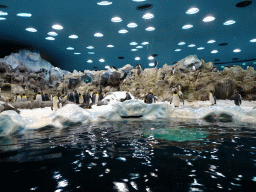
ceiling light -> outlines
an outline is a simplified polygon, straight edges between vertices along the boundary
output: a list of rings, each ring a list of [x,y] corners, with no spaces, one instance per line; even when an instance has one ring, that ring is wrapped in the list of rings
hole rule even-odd
[[[123,34],[129,32],[125,29],[121,29],[123,30],[120,30],[117,32]]]
[[[38,31],[34,28],[26,28],[26,31],[32,32],[36,32]]]
[[[256,42],[256,39],[252,39],[252,40],[249,41],[251,42]]]
[[[201,50],[206,49],[204,47],[201,47],[197,48],[197,50]]]
[[[94,47],[92,46],[89,46],[85,48],[89,49],[94,49]]]
[[[233,52],[237,52],[235,53],[240,52],[242,51],[239,49],[234,49]]]
[[[154,31],[155,29],[155,28],[151,26],[152,27],[148,27],[144,30],[149,31]]]
[[[0,16],[5,16],[9,14],[6,12],[0,11]]]
[[[144,45],[148,45],[150,43],[148,42],[144,42],[140,44]]]
[[[231,25],[237,22],[233,20],[229,20],[224,23],[222,24],[225,25]]]
[[[79,55],[82,53],[77,52],[73,54]]]
[[[72,47],[68,47],[65,49],[70,50],[74,50],[74,48]]]
[[[152,63],[149,63],[149,66],[154,66],[156,64]]]
[[[246,63],[241,64],[244,65],[246,65]]]
[[[224,68],[224,66],[221,66],[221,68]]]
[[[195,47],[197,45],[193,44],[189,44],[191,45],[188,45],[188,47]]]
[[[110,20],[113,22],[121,22],[123,20],[119,17],[114,17]]]
[[[109,66],[105,66],[106,69],[110,69],[110,67]]]
[[[87,60],[88,63],[92,63],[94,61],[90,60]]]
[[[138,2],[142,2],[147,0],[133,0],[131,1]]]
[[[187,24],[189,25],[185,25],[181,28],[184,29],[189,29],[193,27],[193,25]]]
[[[88,54],[94,54],[94,52],[88,52]]]
[[[199,10],[198,8],[191,8],[185,13],[188,14],[194,14],[200,11]]]
[[[213,40],[210,40],[206,43],[215,43],[217,41]]]
[[[136,23],[130,23],[126,26],[129,28],[134,28],[138,26]]]
[[[147,13],[143,15],[142,18],[145,19],[150,19],[154,18],[154,15],[150,13]]]
[[[203,21],[206,22],[210,22],[216,19],[214,18],[216,17],[211,16],[208,16],[204,18]]]
[[[214,50],[210,52],[212,53],[215,54],[213,53],[218,53],[218,51],[217,50]]]
[[[53,25],[52,28],[58,30],[62,30],[63,28],[63,26],[56,24],[57,25]]]
[[[138,46],[135,48],[143,48],[143,46]]]
[[[59,35],[55,32],[48,32],[47,34],[51,36],[56,36]]]
[[[44,39],[49,40],[55,40],[55,38],[53,37],[47,37]]]
[[[137,51],[139,49],[131,49],[131,51]]]
[[[18,13],[17,16],[24,17],[31,17],[33,15],[29,13]]]
[[[181,49],[177,49],[174,51],[178,52],[182,50]]]
[[[99,2],[96,4],[106,6],[107,5],[111,5],[112,3],[113,2],[106,1],[103,1]]]
[[[105,62],[105,60],[103,59],[98,60],[101,62]]]
[[[135,42],[131,42],[130,45],[137,45],[139,43]]]
[[[107,45],[108,48],[113,48],[115,46],[113,45]]]
[[[183,42],[179,42],[181,43],[178,43],[178,45],[185,45],[187,43]]]
[[[2,17],[0,17],[0,20],[6,20],[6,18]]]
[[[149,60],[153,60],[155,58],[153,56],[149,56],[148,58]]]
[[[135,60],[140,60],[140,57],[136,57]]]
[[[97,37],[103,37],[103,34],[101,33],[95,33],[94,36]]]
[[[79,37],[76,35],[70,35],[69,38],[73,39],[77,39]]]

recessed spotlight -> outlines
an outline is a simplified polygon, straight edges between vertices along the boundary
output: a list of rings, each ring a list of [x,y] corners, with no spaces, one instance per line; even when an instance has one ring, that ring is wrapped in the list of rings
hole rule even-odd
[[[6,12],[0,11],[0,16],[7,16],[9,14]]]
[[[193,25],[189,24],[185,25],[181,28],[184,29],[189,29],[193,27]]]
[[[74,48],[72,47],[68,47],[65,49],[70,50],[74,50]]]
[[[217,50],[214,50],[210,52],[212,53],[215,54],[213,53],[218,53],[218,51]]]
[[[38,31],[34,28],[26,28],[26,31],[32,32],[36,32]]]
[[[185,45],[187,43],[183,42],[179,42],[181,43],[178,43],[178,45]]]
[[[90,60],[87,60],[88,63],[92,63],[94,61]]]
[[[143,4],[145,5],[140,5],[136,7],[137,10],[142,11],[148,10],[152,8],[154,6],[151,4]]]
[[[139,49],[131,49],[131,51],[137,51]]]
[[[206,43],[215,43],[217,41],[213,40],[210,40]]]
[[[118,33],[124,34],[128,32],[126,29],[121,29],[123,30],[119,30]]]
[[[149,27],[148,27],[144,30],[149,31],[154,31],[155,29],[155,28],[151,26]]]
[[[152,63],[149,63],[149,66],[154,66],[156,64]]]
[[[136,28],[138,25],[135,23],[130,23],[126,26],[129,28]]]
[[[178,52],[182,50],[183,49],[177,49],[174,51]]]
[[[73,39],[77,39],[79,37],[76,35],[70,35],[69,38]]]
[[[201,50],[206,49],[204,47],[201,47],[197,48],[197,50]]]
[[[56,24],[57,25],[53,25],[52,28],[58,30],[62,30],[63,28],[63,26]]]
[[[99,2],[96,4],[106,6],[107,5],[111,5],[113,3],[109,1],[103,1]]]
[[[113,22],[122,22],[122,19],[119,17],[114,17],[110,20]]]
[[[105,62],[105,60],[103,59],[98,60],[101,62]]]
[[[224,23],[222,24],[225,25],[231,25],[237,22],[233,20],[229,20]]]
[[[143,48],[143,46],[137,46],[136,48],[138,49],[139,48]]]
[[[114,46],[115,45],[110,45],[112,44],[106,46],[109,48],[113,48]]]
[[[82,53],[77,52],[73,54],[77,55],[80,55]]]
[[[234,49],[233,52],[238,53],[236,52],[241,52],[241,50],[239,49]]]
[[[153,56],[149,56],[148,58],[149,60],[153,60],[155,58]]]
[[[140,60],[140,57],[136,57],[135,60]]]
[[[89,49],[94,49],[94,47],[92,46],[89,46],[85,48]]]
[[[6,20],[6,18],[2,17],[0,17],[0,20]]]
[[[130,45],[137,45],[139,43],[135,42],[131,42]]]
[[[31,17],[33,15],[30,13],[18,13],[17,16],[24,17]]]
[[[197,45],[193,44],[189,44],[191,45],[188,45],[188,47],[195,47]]]
[[[185,13],[188,14],[194,14],[200,11],[199,10],[198,8],[191,8]]]
[[[47,34],[51,36],[56,36],[59,35],[55,32],[48,32]]]
[[[88,52],[88,54],[94,54],[94,52]]]
[[[154,18],[154,15],[150,13],[147,13],[143,15],[142,18],[145,19],[150,19]]]
[[[44,39],[49,40],[55,40],[55,38],[53,37],[47,37]]]
[[[143,42],[140,44],[144,45],[148,45],[150,43],[148,42]]]
[[[252,40],[249,41],[251,42],[256,42],[256,39],[252,39]]]
[[[142,2],[147,0],[133,0],[131,1],[138,2]]]
[[[211,16],[208,16],[204,18],[203,21],[206,22],[210,22],[216,19],[214,18],[216,17]]]
[[[239,8],[248,6],[253,2],[249,0],[245,0],[247,1],[243,1],[236,4],[236,7],[240,7]]]
[[[103,34],[101,33],[95,33],[94,36],[97,37],[103,37]]]

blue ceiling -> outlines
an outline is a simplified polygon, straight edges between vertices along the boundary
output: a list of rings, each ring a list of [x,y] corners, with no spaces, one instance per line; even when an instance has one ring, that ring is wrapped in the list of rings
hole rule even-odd
[[[148,0],[141,2],[135,2],[132,0],[110,0],[113,4],[105,6],[101,6],[97,4],[100,0],[3,0],[0,3],[8,8],[0,8],[0,11],[7,12],[7,16],[0,16],[6,18],[6,20],[0,20],[0,42],[2,48],[13,47],[13,49],[26,48],[30,48],[39,51],[43,57],[54,65],[63,69],[71,71],[75,69],[82,71],[85,69],[104,69],[106,65],[113,66],[120,68],[126,64],[130,64],[134,66],[139,63],[145,68],[150,68],[148,57],[152,54],[158,54],[157,59],[160,67],[166,63],[170,65],[189,55],[197,55],[199,59],[205,58],[206,62],[219,59],[219,63],[233,62],[232,58],[238,58],[239,61],[256,59],[256,42],[249,41],[256,38],[256,3],[252,2],[249,6],[241,8],[235,6],[242,0],[160,0]],[[129,45],[133,40],[139,44],[146,41],[150,43],[137,51],[130,51],[137,46]],[[140,11],[135,8],[144,4],[152,4],[154,8],[144,11]],[[58,33],[54,41],[45,40],[49,31],[54,31]],[[186,14],[186,11],[192,7],[197,7],[200,11],[195,14]],[[154,18],[146,20],[141,17],[146,13],[150,13],[154,14]],[[209,16],[215,16],[215,20],[211,22],[203,22],[204,17]],[[122,22],[118,23],[112,22],[110,19],[117,16],[122,17]],[[33,17],[18,17],[16,13],[31,13]],[[63,30],[56,30],[51,28],[55,24],[59,24],[63,26]],[[134,21],[138,26],[135,28],[128,28],[127,24]],[[229,20],[233,20],[237,22],[232,25],[222,25]],[[194,28],[186,29],[181,29],[185,24],[191,24]],[[129,33],[123,34],[117,33],[121,29],[127,29]],[[35,33],[24,30],[30,27],[37,29]],[[150,32],[144,29],[150,26],[155,27],[155,30]],[[93,37],[96,32],[102,33],[104,37]],[[70,39],[69,36],[73,34],[77,35],[78,39]],[[234,54],[233,50],[238,48],[242,51]],[[206,42],[213,39],[217,42],[210,44]],[[221,43],[229,43],[225,46],[217,46]],[[255,63],[256,60],[250,62],[246,62],[246,65]],[[186,42],[186,45],[178,45],[179,42]],[[75,50],[67,50],[66,47],[73,47]],[[94,46],[93,50],[86,49],[89,46]],[[115,46],[113,48],[108,48],[109,43]],[[135,57],[141,57],[139,61],[135,61]],[[195,44],[195,47],[188,47],[189,44]],[[202,50],[197,50],[198,47],[206,47]],[[218,50],[218,53],[211,53],[212,50]],[[98,60],[102,58],[106,61],[103,63]],[[177,53],[175,49],[182,49]],[[77,51],[81,55],[74,55]],[[121,55],[125,59],[118,59]],[[90,59],[94,63],[87,63]],[[94,51],[93,55],[87,53]]]

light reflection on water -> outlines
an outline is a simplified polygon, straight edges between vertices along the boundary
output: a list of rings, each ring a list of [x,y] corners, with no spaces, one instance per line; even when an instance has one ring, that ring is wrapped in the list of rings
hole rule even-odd
[[[169,191],[169,189],[176,191],[215,191],[219,189],[245,191],[247,185],[256,185],[256,133],[254,125],[219,123],[203,125],[196,122],[178,122],[158,121],[154,122],[148,121],[131,120],[118,122],[108,122],[60,130],[50,130],[33,131],[20,135],[0,138],[1,143],[0,148],[1,152],[0,167],[3,173],[10,173],[10,179],[18,179],[24,182],[18,189],[58,191],[91,191],[104,188],[104,191]],[[24,177],[29,174],[29,179]],[[42,183],[47,182],[47,186]]]

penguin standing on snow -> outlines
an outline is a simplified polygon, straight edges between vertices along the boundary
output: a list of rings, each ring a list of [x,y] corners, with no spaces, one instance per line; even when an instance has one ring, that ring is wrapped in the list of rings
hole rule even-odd
[[[242,102],[242,98],[240,94],[237,92],[236,92],[234,96],[234,101],[235,105],[240,106]]]
[[[79,92],[79,104],[83,104],[84,103],[83,94],[82,96]]]
[[[16,102],[21,102],[21,96],[18,94],[16,94]]]
[[[27,98],[25,94],[24,93],[21,99],[24,103],[25,102],[27,101]]]
[[[79,95],[77,91],[75,89],[74,92],[74,102],[78,104],[79,104]]]
[[[59,108],[60,108],[59,103],[60,105],[59,98],[60,94],[58,92],[57,95],[53,97],[53,100],[51,108],[54,112],[55,111]]]
[[[214,92],[210,91],[209,96],[209,98],[211,105],[215,105],[216,103],[216,98],[213,93]]]
[[[173,94],[173,98],[172,96],[170,103],[171,105],[173,102],[174,107],[179,107],[180,103],[180,99],[179,94],[178,96],[176,89]]]
[[[35,100],[39,101],[43,101],[42,96],[39,92],[38,92],[36,96],[36,99]]]
[[[74,102],[74,94],[75,93],[71,92],[68,97],[68,100],[72,102]]]

